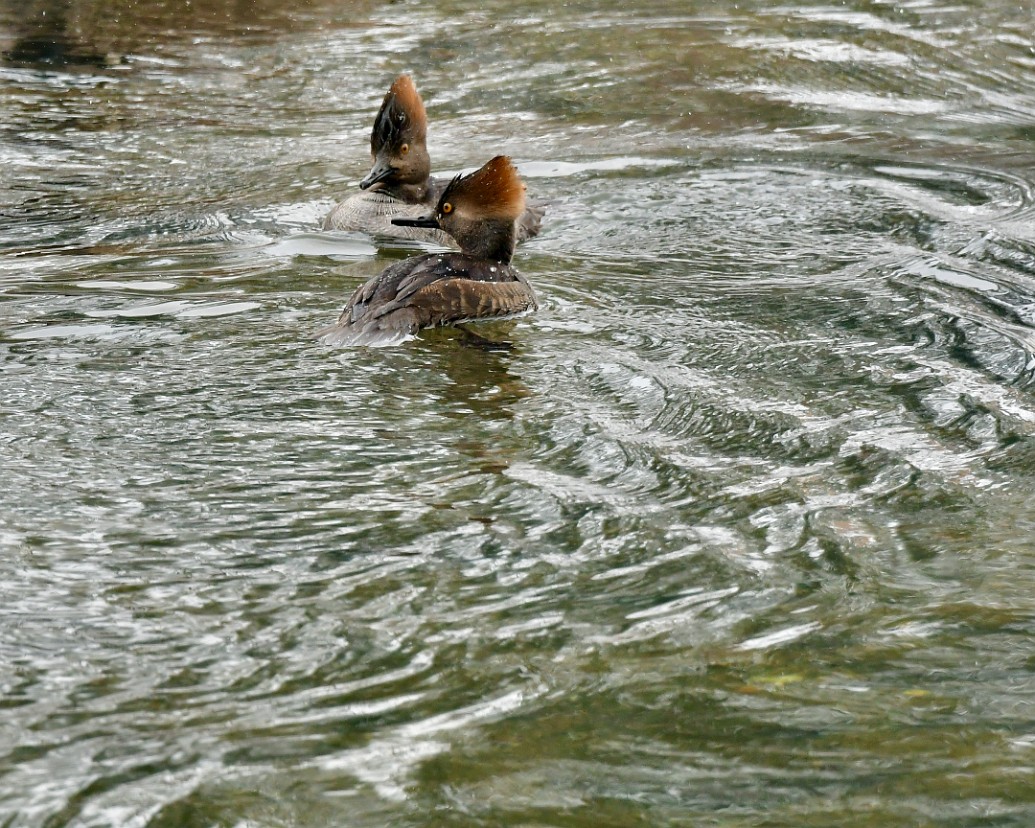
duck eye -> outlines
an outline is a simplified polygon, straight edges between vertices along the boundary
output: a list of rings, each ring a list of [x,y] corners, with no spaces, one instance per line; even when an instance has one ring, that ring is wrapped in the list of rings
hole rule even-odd
[[[447,202],[442,205],[441,210],[442,214],[447,215],[453,211],[453,207],[451,203]]]
[[[401,155],[405,155],[409,152],[409,147],[407,143],[403,143],[400,147],[400,153]]]

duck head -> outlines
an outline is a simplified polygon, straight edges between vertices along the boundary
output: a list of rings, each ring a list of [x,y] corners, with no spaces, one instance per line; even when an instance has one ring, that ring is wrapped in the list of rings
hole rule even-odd
[[[441,229],[453,237],[464,253],[476,257],[507,263],[511,260],[516,240],[516,222],[525,210],[525,187],[509,157],[497,155],[472,174],[456,176],[444,191],[432,215],[415,218],[393,218],[392,223],[397,225]]]
[[[400,185],[425,186],[430,174],[430,160],[426,145],[427,116],[423,103],[410,76],[401,74],[392,84],[375,119],[371,135],[371,151],[373,163],[370,171],[359,185],[363,191],[379,183],[387,190]]]

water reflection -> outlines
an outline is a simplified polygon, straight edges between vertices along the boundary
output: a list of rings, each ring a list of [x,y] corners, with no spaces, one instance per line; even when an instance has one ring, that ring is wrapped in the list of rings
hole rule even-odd
[[[0,56],[6,62],[18,65],[69,65],[104,66],[109,63],[109,55],[99,51],[90,43],[81,41],[70,29],[68,4],[62,0],[37,0],[28,4],[18,3],[18,21],[12,27],[14,33],[12,45],[0,52]],[[2,10],[6,23],[10,26],[15,16],[9,6]]]
[[[190,0],[147,0],[1,0],[0,5],[0,44],[4,61],[16,65],[105,67],[119,64],[127,54],[145,55],[164,41],[178,41],[200,36],[242,38],[266,37],[316,25],[343,14],[343,3],[330,0],[308,2],[304,11],[287,6],[278,0]],[[349,19],[358,24],[371,6],[361,0],[350,0],[345,5]]]

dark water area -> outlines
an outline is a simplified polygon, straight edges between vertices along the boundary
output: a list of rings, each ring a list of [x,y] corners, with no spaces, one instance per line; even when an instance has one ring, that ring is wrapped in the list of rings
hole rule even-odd
[[[865,2],[826,3],[570,2],[176,2],[0,1],[0,826],[523,826],[1018,826],[1035,823],[1035,18],[1031,3]],[[519,165],[531,196],[549,202],[541,236],[520,247],[514,262],[539,292],[539,313],[487,332],[510,349],[485,350],[444,329],[394,348],[328,348],[314,339],[361,282],[416,250],[384,239],[318,230],[324,214],[367,173],[371,120],[394,75],[412,72],[428,108],[433,168],[450,175],[505,152]]]

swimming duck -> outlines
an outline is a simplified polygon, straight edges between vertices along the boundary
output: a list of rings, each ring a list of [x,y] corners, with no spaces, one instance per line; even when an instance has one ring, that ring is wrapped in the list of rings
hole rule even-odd
[[[348,301],[336,324],[319,334],[327,344],[368,345],[392,344],[413,337],[419,329],[478,320],[510,318],[538,309],[534,291],[524,277],[511,266],[519,221],[525,211],[525,188],[514,166],[506,156],[496,156],[475,172],[454,178],[444,189],[433,211],[424,216],[392,219],[394,225],[447,232],[459,247],[461,252],[428,253],[397,262],[357,289]]]
[[[372,168],[359,185],[362,192],[351,196],[334,207],[324,220],[323,228],[327,230],[357,230],[375,234],[420,240],[456,248],[456,241],[443,231],[434,228],[395,225],[392,218],[415,218],[425,215],[438,203],[449,181],[430,177],[431,165],[426,143],[427,117],[423,102],[410,75],[399,75],[392,84],[375,119],[371,135]],[[518,224],[518,239],[523,240],[539,233],[543,207],[526,208]]]

